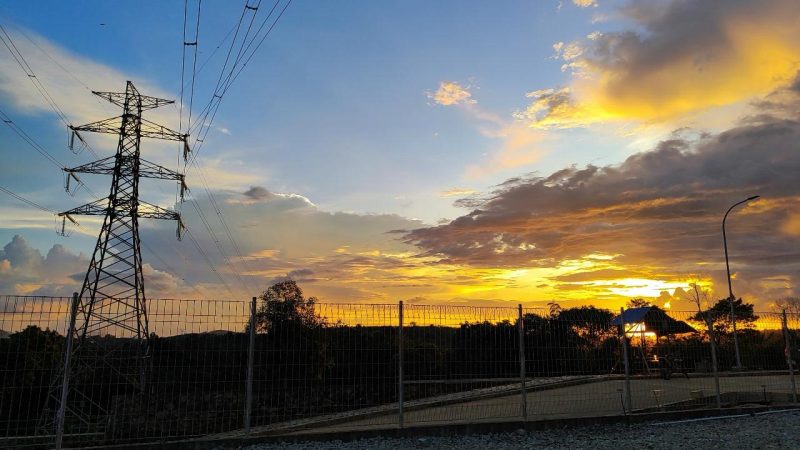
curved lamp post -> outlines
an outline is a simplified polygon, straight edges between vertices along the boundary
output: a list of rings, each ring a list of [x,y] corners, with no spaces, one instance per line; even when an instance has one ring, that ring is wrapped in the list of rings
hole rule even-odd
[[[733,331],[734,343],[735,347],[736,369],[742,369],[740,353],[737,332],[736,319],[734,307],[734,295],[732,291],[732,286],[729,262],[725,224],[728,214],[737,206],[756,199],[760,197],[759,195],[755,195],[732,205],[725,214],[722,223],[722,227],[726,266],[729,291],[729,297],[730,313]]]

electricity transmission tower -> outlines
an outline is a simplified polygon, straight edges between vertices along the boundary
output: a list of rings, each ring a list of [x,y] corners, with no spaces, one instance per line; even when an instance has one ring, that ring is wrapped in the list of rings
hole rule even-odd
[[[188,134],[182,134],[142,118],[142,112],[173,103],[173,101],[141,95],[129,80],[125,92],[92,92],[123,109],[123,115],[80,126],[72,127],[71,143],[76,136],[82,141],[79,132],[95,132],[119,135],[116,155],[66,170],[68,187],[71,178],[79,182],[78,173],[103,174],[113,176],[109,196],[59,214],[62,218],[62,232],[66,219],[74,222],[73,215],[105,216],[79,296],[73,300],[68,340],[75,344],[65,357],[64,365],[43,416],[44,430],[56,433],[58,445],[64,432],[65,415],[69,415],[69,423],[78,432],[101,432],[111,419],[109,409],[122,398],[143,390],[149,357],[149,333],[138,220],[142,218],[176,220],[178,224],[177,233],[179,240],[183,226],[179,213],[139,200],[139,178],[149,178],[178,181],[182,200],[186,187],[184,175],[140,158],[140,146],[142,137],[184,142],[184,160],[188,155]],[[112,384],[113,392],[106,386],[101,393],[101,383]],[[116,339],[103,338],[111,333]]]

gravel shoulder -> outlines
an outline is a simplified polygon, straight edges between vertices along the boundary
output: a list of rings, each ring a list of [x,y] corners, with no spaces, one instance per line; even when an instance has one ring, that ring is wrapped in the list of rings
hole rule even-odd
[[[744,417],[723,418],[677,423],[659,423],[653,422],[630,425],[621,424],[600,426],[576,427],[527,432],[522,430],[512,433],[413,438],[372,438],[346,442],[340,441],[277,443],[262,444],[244,447],[249,450],[265,450],[272,449],[305,450],[430,449],[484,449],[612,449],[616,450],[667,449],[800,449],[800,411],[781,411],[756,414]]]

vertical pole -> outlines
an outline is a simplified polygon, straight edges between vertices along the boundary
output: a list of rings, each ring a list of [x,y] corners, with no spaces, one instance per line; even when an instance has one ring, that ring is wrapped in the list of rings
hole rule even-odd
[[[721,402],[721,393],[719,381],[718,368],[715,335],[710,317],[707,316],[706,319],[710,339],[712,359],[712,367],[714,380],[715,384],[716,400],[716,406],[719,410],[722,407]]]
[[[527,420],[528,416],[527,405],[526,382],[526,363],[525,356],[524,333],[524,327],[522,306],[520,303],[518,306],[518,325],[517,323],[519,341],[520,387],[520,398],[521,414],[524,420]]]
[[[795,377],[792,356],[792,347],[788,328],[786,311],[785,308],[782,312],[782,326],[785,343],[785,351],[786,359],[789,371],[792,392],[792,402],[796,404],[797,402],[797,394]]]
[[[624,402],[623,404],[626,414],[630,412],[632,407],[632,401],[630,381],[630,371],[628,351],[628,343],[626,334],[624,314],[624,307],[620,307],[620,325],[619,332],[622,343],[624,366]]]
[[[254,359],[255,336],[256,328],[256,297],[252,297],[250,308],[248,359],[246,387],[245,409],[244,424],[245,432],[249,435],[251,426],[252,400],[253,371]]]
[[[69,322],[66,337],[66,344],[63,371],[64,369],[62,384],[59,407],[56,418],[56,430],[55,449],[60,450],[62,447],[66,409],[66,404],[68,395],[69,387],[70,366],[73,343],[73,339],[77,314],[79,300],[78,293],[74,292],[72,296],[69,315]]]
[[[404,428],[404,413],[403,408],[404,396],[403,357],[403,301],[399,301],[398,310],[399,317],[398,336],[398,422],[399,428]]]

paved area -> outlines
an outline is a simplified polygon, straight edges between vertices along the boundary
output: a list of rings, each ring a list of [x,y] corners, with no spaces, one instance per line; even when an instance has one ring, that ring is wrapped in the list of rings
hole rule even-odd
[[[526,395],[528,415],[528,420],[605,416],[623,414],[623,380],[607,380],[530,392]],[[493,398],[473,400],[438,406],[423,407],[406,411],[404,415],[405,426],[413,426],[448,423],[517,420],[521,420],[522,402],[519,392]],[[687,378],[675,376],[669,380],[648,378],[631,380],[631,397],[633,410],[657,410],[674,403],[705,397],[711,402],[715,392],[713,377]],[[791,383],[788,375],[749,375],[741,376],[720,377],[720,389],[722,393],[749,393],[744,400],[755,403],[763,400],[784,402],[791,390]],[[332,425],[308,426],[302,433],[314,432],[326,433],[339,431],[397,427],[397,412],[346,421]]]
[[[470,449],[514,450],[519,449],[553,449],[564,450],[587,449],[629,450],[718,449],[723,450],[786,449],[798,448],[800,433],[797,424],[800,419],[800,411],[773,411],[730,417],[719,417],[697,420],[663,423],[654,422],[629,425],[623,423],[529,431],[519,429],[514,432],[481,434],[471,433],[447,436],[403,437],[373,437],[350,441],[325,440],[319,441],[263,443],[244,448],[246,450],[414,450],[422,448],[463,450]],[[243,448],[236,444],[226,448]]]

